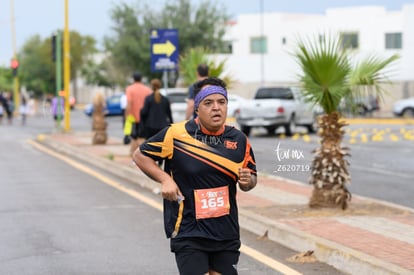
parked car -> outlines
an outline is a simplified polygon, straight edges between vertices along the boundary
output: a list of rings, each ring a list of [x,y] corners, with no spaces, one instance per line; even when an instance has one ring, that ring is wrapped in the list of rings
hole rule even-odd
[[[187,89],[183,88],[171,88],[167,89],[161,89],[161,93],[166,96],[169,100],[171,105],[171,109],[174,122],[179,122],[185,120],[185,116],[187,105],[186,98],[187,100]],[[123,94],[116,94],[106,98],[106,107],[105,116],[113,116],[122,115],[122,110],[120,107],[120,99]],[[86,115],[91,116],[93,112],[93,104],[88,104],[84,111]]]
[[[254,99],[245,100],[236,115],[236,120],[242,132],[249,136],[252,127],[262,127],[266,129],[269,134],[273,134],[278,127],[284,127],[286,135],[291,136],[295,131],[297,126],[304,126],[312,133],[316,132],[317,128],[316,116],[318,115],[317,110],[310,104],[305,102],[300,92],[300,89],[296,87],[262,87],[257,90]]]
[[[122,94],[116,94],[106,98],[106,105],[105,116],[121,116],[123,115],[123,111],[120,106],[120,101]],[[93,110],[93,104],[87,104],[85,108],[84,113],[89,116],[92,116]]]
[[[227,113],[227,117],[235,117],[243,103],[246,99],[246,98],[240,96],[235,94],[228,94],[228,102]]]
[[[392,109],[395,116],[402,117],[408,117],[413,118],[414,116],[414,97],[410,97],[412,98],[408,98],[396,101],[393,105],[393,107]]]
[[[379,104],[379,100],[378,96],[370,95],[366,95],[354,98],[352,104],[343,100],[342,101],[340,105],[340,110],[345,113],[352,114],[357,114],[361,116],[366,116],[371,114],[375,111],[377,111],[380,109]]]
[[[187,98],[188,94],[186,88],[170,88],[166,89],[162,88],[160,92],[169,99],[170,102],[172,115],[174,123],[179,122],[185,120],[186,111],[187,105]]]

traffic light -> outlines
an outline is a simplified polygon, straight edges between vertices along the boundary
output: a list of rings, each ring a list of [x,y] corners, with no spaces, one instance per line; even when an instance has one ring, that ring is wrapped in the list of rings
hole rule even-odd
[[[52,51],[52,61],[55,62],[56,60],[56,48],[57,36],[58,35],[54,34],[53,33],[51,41]]]
[[[13,76],[17,76],[17,72],[19,65],[19,63],[17,59],[12,59],[11,64],[12,72]]]

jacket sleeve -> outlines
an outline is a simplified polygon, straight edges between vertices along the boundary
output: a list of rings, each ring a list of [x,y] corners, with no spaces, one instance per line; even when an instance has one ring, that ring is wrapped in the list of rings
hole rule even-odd
[[[149,110],[151,102],[150,101],[150,97],[148,96],[147,98],[146,96],[143,107],[140,112],[140,116],[142,121],[145,121],[148,115]]]
[[[171,107],[171,106],[170,102],[168,98],[166,98],[166,102],[167,114],[170,121],[170,123],[174,123],[172,116]]]

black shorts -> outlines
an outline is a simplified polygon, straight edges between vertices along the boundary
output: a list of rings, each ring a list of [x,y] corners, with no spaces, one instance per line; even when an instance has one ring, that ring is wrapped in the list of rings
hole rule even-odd
[[[133,123],[130,136],[134,140],[139,138],[140,137],[144,137],[144,135],[143,124],[139,123]]]
[[[203,275],[211,269],[224,275],[237,275],[237,265],[240,254],[239,250],[240,246],[240,241],[238,240],[218,241],[201,238],[184,238],[180,239],[171,239],[171,251],[175,253],[176,262],[180,275]]]

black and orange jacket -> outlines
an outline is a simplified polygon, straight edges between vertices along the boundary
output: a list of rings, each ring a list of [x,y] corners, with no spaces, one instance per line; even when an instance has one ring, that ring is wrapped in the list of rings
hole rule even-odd
[[[238,167],[248,167],[253,175],[257,173],[254,155],[248,139],[242,132],[232,126],[224,126],[222,131],[213,135],[203,132],[195,119],[187,121],[174,124],[164,129],[140,146],[141,152],[155,160],[165,159],[165,171],[171,175],[179,187],[185,198],[182,204],[164,200],[164,221],[165,231],[168,238],[173,237],[179,238],[186,237],[199,237],[217,240],[230,240],[239,239],[239,233],[238,212],[236,200],[238,173]],[[230,210],[229,215],[214,218],[196,219],[195,212],[194,190],[220,187],[228,186],[229,192]]]

